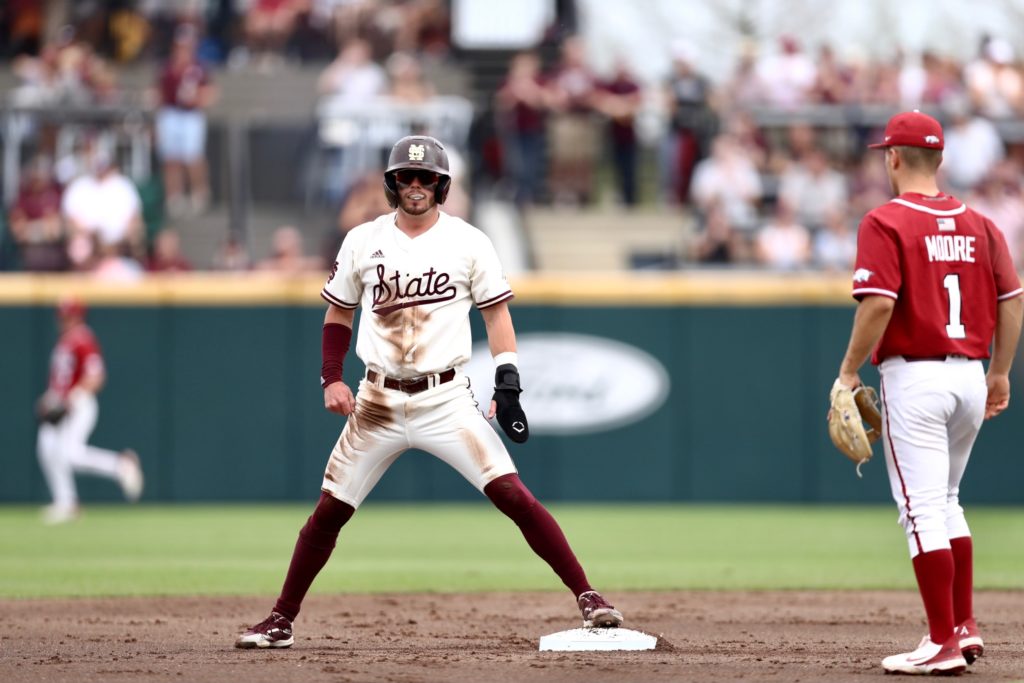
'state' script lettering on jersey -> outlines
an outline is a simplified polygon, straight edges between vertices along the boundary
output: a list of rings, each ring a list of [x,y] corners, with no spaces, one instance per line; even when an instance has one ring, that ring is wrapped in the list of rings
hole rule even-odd
[[[955,235],[926,235],[924,239],[930,262],[958,262],[975,263],[975,236]]]
[[[450,274],[436,271],[432,266],[428,271],[413,277],[396,270],[388,274],[383,263],[376,266],[378,283],[373,286],[373,313],[383,316],[403,308],[451,300],[456,297],[456,286],[450,283]]]

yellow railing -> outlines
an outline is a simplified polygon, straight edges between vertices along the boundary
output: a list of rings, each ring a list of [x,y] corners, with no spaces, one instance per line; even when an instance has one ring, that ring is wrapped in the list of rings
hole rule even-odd
[[[849,276],[818,273],[779,274],[716,271],[685,273],[636,273],[630,274],[592,273],[557,275],[527,275],[510,278],[516,296],[516,303],[589,306],[655,306],[679,304],[706,305],[764,305],[851,304]],[[324,283],[324,275],[318,273],[290,276],[268,273],[199,273],[184,275],[151,275],[136,283],[105,282],[78,275],[13,274],[0,276],[0,305],[48,305],[69,294],[78,295],[88,302],[103,305],[187,305],[236,306],[290,304],[315,305],[323,303],[318,295]]]

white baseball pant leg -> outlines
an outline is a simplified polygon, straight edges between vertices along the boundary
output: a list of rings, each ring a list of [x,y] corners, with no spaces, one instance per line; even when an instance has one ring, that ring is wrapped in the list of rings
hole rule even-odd
[[[923,552],[950,548],[949,539],[971,535],[959,499],[959,486],[983,418],[987,391],[981,362],[962,359],[909,362],[900,357],[885,359],[881,366],[883,417],[883,442],[892,494],[900,513],[899,520],[907,535],[911,558]]]
[[[329,458],[321,489],[357,509],[389,467],[408,448],[418,448],[430,453],[450,465],[480,491],[493,479],[517,471],[502,441],[481,413],[469,388],[468,378],[460,372],[452,381],[413,395],[382,388],[380,380],[375,384],[364,379],[360,384],[356,398],[356,411],[350,416]]]
[[[38,452],[41,465],[55,506],[67,509],[75,506],[78,500],[74,477],[76,472],[104,477],[120,482],[122,460],[118,452],[88,445],[88,440],[98,420],[98,403],[94,394],[82,391],[72,392],[68,399],[68,413],[62,421],[55,425],[41,425],[39,432]]]

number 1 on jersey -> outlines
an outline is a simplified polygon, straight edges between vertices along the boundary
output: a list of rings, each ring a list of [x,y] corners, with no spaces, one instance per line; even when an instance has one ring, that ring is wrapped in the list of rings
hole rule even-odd
[[[948,293],[949,299],[949,322],[946,326],[947,335],[952,339],[962,339],[966,338],[966,331],[964,326],[961,321],[961,314],[962,300],[959,279],[959,275],[955,273],[949,273],[944,277],[943,284]]]

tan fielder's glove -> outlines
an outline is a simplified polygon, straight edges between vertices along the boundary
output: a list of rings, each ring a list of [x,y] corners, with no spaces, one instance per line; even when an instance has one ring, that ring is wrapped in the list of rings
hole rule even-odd
[[[881,415],[879,410],[877,392],[872,388],[864,385],[852,390],[844,385],[837,378],[830,392],[829,435],[834,445],[845,455],[857,464],[857,475],[861,477],[860,466],[872,458],[872,445],[881,435]],[[863,425],[866,421],[868,428]]]

